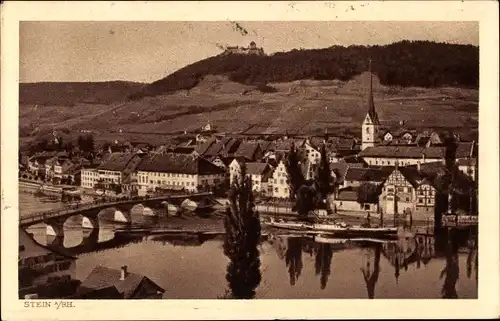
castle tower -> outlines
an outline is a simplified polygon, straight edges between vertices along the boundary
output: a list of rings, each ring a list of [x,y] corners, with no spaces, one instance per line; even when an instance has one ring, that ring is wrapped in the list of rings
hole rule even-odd
[[[377,113],[376,112],[373,97],[372,75],[371,66],[371,58],[369,62],[370,82],[368,98],[368,110],[365,118],[362,124],[362,142],[361,149],[363,150],[369,147],[375,146],[376,141],[380,125]]]

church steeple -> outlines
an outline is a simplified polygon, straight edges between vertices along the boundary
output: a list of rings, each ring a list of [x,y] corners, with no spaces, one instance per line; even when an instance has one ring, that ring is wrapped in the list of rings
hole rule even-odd
[[[362,124],[362,144],[361,149],[363,150],[366,148],[375,146],[376,141],[378,136],[378,132],[380,124],[375,108],[373,96],[373,77],[371,67],[371,58],[369,61],[369,70],[370,80],[368,96],[368,108],[367,113],[364,120]]]
[[[370,81],[368,99],[368,113],[374,125],[379,125],[379,120],[375,108],[373,96],[373,77],[371,65],[371,57],[369,60],[369,67]]]

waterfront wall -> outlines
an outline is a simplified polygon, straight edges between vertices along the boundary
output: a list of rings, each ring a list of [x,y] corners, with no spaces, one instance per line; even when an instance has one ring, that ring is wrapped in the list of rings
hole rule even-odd
[[[20,180],[19,183],[19,192],[32,193],[36,193],[37,191],[41,191],[46,194],[50,194],[59,195],[63,192],[62,188],[48,185],[45,185],[28,181]]]

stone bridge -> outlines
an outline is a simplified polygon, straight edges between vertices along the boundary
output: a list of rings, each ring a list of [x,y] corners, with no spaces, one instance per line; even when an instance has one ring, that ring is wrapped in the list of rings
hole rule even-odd
[[[106,202],[99,200],[91,203],[81,204],[61,208],[46,212],[41,212],[21,217],[19,223],[21,227],[26,228],[32,225],[43,223],[47,224],[47,235],[59,237],[64,237],[63,226],[67,219],[73,216],[79,215],[83,215],[82,228],[99,230],[99,213],[104,210],[110,208],[115,208],[115,212],[112,221],[127,224],[131,222],[131,211],[133,207],[139,204],[149,208],[166,208],[164,201],[171,204],[171,202],[178,203],[187,199],[195,201],[211,196],[212,192],[204,192],[204,193],[173,195],[168,195],[152,197],[137,197]]]

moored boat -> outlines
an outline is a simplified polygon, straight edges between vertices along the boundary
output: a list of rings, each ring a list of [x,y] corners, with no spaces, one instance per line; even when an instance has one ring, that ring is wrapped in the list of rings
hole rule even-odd
[[[322,232],[326,234],[334,235],[340,237],[372,237],[376,238],[378,237],[382,238],[387,237],[397,237],[398,233],[398,228],[382,227],[374,227],[352,226],[343,222],[325,223],[294,222],[281,222],[272,220],[269,222],[265,222],[265,224],[271,227],[285,229],[308,232]]]
[[[396,242],[397,240],[384,239],[376,238],[363,237],[353,238],[340,238],[332,237],[326,234],[319,234],[314,236],[314,241],[318,243],[338,244],[342,244],[347,242],[352,243],[358,243],[356,242],[365,243],[381,243],[383,244]]]

